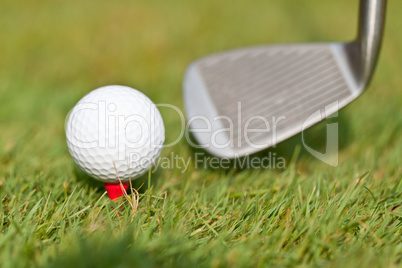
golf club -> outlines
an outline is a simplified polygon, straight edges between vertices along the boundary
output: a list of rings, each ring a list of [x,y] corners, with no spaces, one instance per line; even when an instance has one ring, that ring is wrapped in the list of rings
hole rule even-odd
[[[380,49],[383,32],[386,4],[386,0],[361,0],[358,33],[356,41],[343,43],[319,43],[285,44],[243,48],[208,56],[197,60],[190,64],[185,75],[183,85],[184,104],[191,131],[200,146],[212,154],[221,157],[234,158],[251,154],[275,145],[324,119],[357,98],[367,87],[373,74]]]

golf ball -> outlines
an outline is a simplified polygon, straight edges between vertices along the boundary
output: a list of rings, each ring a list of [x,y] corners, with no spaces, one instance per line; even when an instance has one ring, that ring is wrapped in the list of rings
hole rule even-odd
[[[156,106],[147,96],[135,89],[124,86],[113,85],[99,88],[92,91],[82,98],[69,113],[65,126],[68,149],[76,164],[83,170],[94,178],[104,182],[112,183],[121,181],[126,182],[142,175],[157,161],[163,146],[165,135],[163,120]]]

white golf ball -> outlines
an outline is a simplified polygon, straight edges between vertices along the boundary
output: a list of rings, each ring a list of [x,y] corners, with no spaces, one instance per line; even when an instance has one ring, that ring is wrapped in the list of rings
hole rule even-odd
[[[155,104],[142,93],[130,87],[113,85],[99,88],[92,91],[82,98],[71,111],[66,122],[66,134],[68,149],[77,165],[92,177],[101,181],[110,183],[119,182],[119,178],[124,182],[138,177],[145,173],[157,161],[163,146],[165,135],[163,120]]]

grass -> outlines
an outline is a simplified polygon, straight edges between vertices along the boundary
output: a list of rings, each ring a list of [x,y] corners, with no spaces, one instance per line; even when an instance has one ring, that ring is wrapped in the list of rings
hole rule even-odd
[[[288,161],[285,169],[206,169],[197,167],[194,159],[198,151],[191,149],[185,139],[163,150],[162,157],[168,157],[172,154],[191,159],[189,168],[163,168],[133,183],[139,191],[139,202],[135,212],[127,201],[122,204],[120,217],[116,217],[115,205],[106,196],[101,184],[89,178],[77,169],[65,145],[64,120],[67,113],[84,94],[100,86],[111,84],[122,84],[140,89],[156,103],[170,103],[182,109],[181,94],[181,80],[187,64],[193,59],[206,54],[236,47],[266,43],[347,40],[354,38],[358,2],[345,0],[335,2],[290,0],[282,3],[262,0],[251,1],[126,1],[95,3],[88,1],[5,1],[0,2],[0,28],[2,32],[0,49],[0,267],[7,267],[157,267],[164,266],[181,267],[200,266],[223,267],[267,266],[383,267],[397,267],[402,265],[402,137],[400,56],[402,45],[399,15],[402,3],[389,1],[385,40],[376,74],[368,92],[340,112],[337,118],[340,131],[339,165],[333,168],[312,157],[301,147],[300,135],[281,144],[274,151]],[[168,143],[176,139],[180,129],[180,118],[172,111],[160,109],[164,118]],[[312,144],[319,147],[323,125],[307,132]]]

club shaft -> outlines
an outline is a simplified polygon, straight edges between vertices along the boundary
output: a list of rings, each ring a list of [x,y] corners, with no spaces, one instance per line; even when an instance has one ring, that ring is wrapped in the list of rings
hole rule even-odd
[[[361,74],[362,82],[366,85],[368,84],[374,71],[381,46],[384,27],[386,4],[387,0],[360,0],[360,9],[359,24],[357,42],[360,54],[361,66]]]

